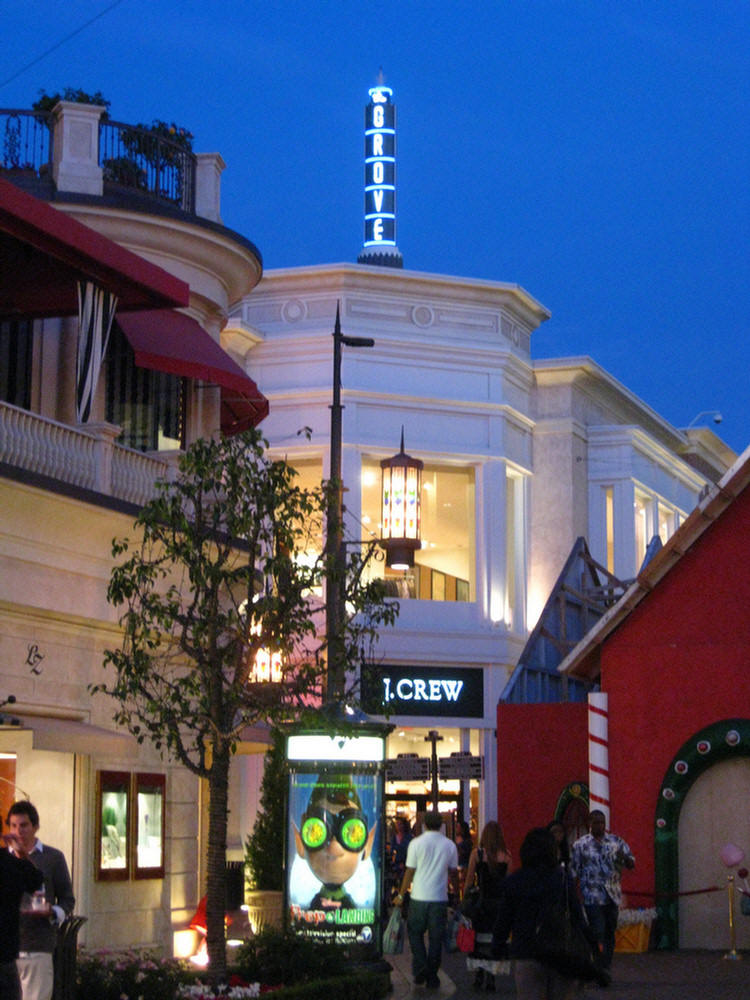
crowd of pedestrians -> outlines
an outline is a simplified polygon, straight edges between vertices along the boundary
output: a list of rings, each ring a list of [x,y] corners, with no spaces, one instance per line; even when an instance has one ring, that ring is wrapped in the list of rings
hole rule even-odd
[[[390,840],[388,857],[395,879],[393,904],[408,907],[406,918],[414,984],[436,989],[451,901],[474,926],[474,951],[466,957],[475,990],[494,991],[496,974],[512,971],[518,1000],[571,1000],[583,992],[584,980],[607,986],[613,956],[618,912],[622,897],[620,873],[636,864],[627,842],[607,830],[604,813],[596,809],[589,814],[589,832],[570,843],[560,822],[529,830],[519,850],[520,866],[516,868],[498,822],[489,821],[475,846],[468,823],[457,823],[454,841],[445,836],[441,814],[435,811],[424,815],[424,832],[412,831],[407,820],[400,816]],[[565,953],[571,926],[579,946],[575,961]],[[542,924],[547,935],[557,935],[560,940],[542,943]]]

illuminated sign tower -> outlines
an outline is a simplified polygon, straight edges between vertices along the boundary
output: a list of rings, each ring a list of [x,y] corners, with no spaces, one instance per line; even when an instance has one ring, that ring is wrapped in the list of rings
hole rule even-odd
[[[392,90],[384,85],[381,69],[377,85],[369,90],[370,101],[365,110],[365,155],[364,242],[363,249],[358,258],[359,263],[403,268],[403,259],[396,243],[396,108],[392,101]]]

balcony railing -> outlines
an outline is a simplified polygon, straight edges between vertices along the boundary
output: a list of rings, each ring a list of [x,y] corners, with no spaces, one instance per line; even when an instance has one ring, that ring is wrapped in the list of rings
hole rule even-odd
[[[0,165],[4,170],[14,173],[26,173],[38,176],[50,171],[52,156],[52,115],[47,112],[35,112],[17,109],[2,109],[0,113]]]
[[[99,124],[99,162],[104,172],[104,181],[141,192],[173,205],[186,212],[195,213],[195,182],[196,156],[178,142],[162,135],[158,132],[108,120]]]
[[[118,430],[107,424],[92,426],[87,430],[63,424],[0,401],[0,461],[67,484],[91,490],[142,506],[152,497],[156,480],[172,479],[174,465],[169,459],[158,458],[120,446],[113,439]]]
[[[98,163],[102,170],[105,188],[126,189],[177,208],[186,213],[196,214],[196,156],[182,144],[156,131],[107,120],[99,122]],[[51,177],[56,123],[51,112],[10,109],[0,109],[0,167],[13,179]]]

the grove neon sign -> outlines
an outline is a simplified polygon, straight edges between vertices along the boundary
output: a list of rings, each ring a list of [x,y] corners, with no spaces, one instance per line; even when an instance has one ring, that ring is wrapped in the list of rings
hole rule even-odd
[[[364,247],[396,246],[395,183],[396,149],[395,106],[391,101],[392,89],[380,84],[369,90],[370,102],[365,109],[365,216]]]

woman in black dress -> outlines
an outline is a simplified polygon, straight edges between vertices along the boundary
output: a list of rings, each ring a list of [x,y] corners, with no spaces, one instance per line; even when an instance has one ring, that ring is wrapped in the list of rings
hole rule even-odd
[[[511,855],[506,846],[500,824],[496,821],[489,821],[483,829],[478,847],[471,851],[467,870],[463,897],[466,901],[468,891],[477,883],[480,889],[481,903],[479,909],[471,916],[476,936],[475,952],[466,960],[468,969],[475,972],[474,987],[480,989],[495,990],[494,976],[509,971],[509,963],[492,958],[492,932],[496,918],[501,888],[511,862]]]

